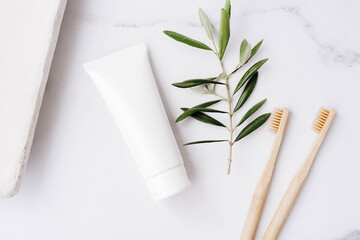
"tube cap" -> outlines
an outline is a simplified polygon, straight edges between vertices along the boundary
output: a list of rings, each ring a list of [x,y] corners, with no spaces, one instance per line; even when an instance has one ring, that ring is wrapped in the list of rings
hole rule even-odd
[[[148,187],[154,201],[158,201],[172,196],[184,191],[191,187],[191,184],[188,177],[186,170],[184,166],[180,166],[175,168],[170,169],[151,178],[146,181]]]

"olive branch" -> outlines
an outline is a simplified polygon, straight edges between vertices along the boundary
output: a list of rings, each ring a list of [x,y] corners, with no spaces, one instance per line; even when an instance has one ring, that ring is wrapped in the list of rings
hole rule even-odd
[[[229,132],[229,139],[206,140],[191,142],[184,144],[184,146],[189,145],[205,143],[228,142],[229,146],[229,153],[227,174],[230,173],[232,158],[232,148],[234,144],[248,135],[265,123],[270,116],[270,113],[263,114],[251,122],[241,130],[234,139],[235,131],[267,101],[264,99],[253,106],[245,113],[239,122],[235,125],[233,119],[234,114],[244,105],[253,91],[257,82],[259,69],[268,59],[264,59],[251,66],[243,75],[232,92],[230,88],[229,80],[232,75],[245,65],[256,53],[262,44],[262,40],[252,48],[245,38],[240,45],[240,52],[239,63],[231,73],[226,73],[223,62],[224,55],[230,36],[230,23],[231,7],[230,0],[226,0],[225,7],[221,9],[221,17],[218,40],[219,50],[216,46],[211,23],[204,11],[200,7],[198,12],[201,24],[205,30],[208,37],[211,41],[213,48],[201,42],[172,31],[164,31],[164,33],[175,40],[199,49],[211,51],[216,55],[222,71],[217,77],[198,79],[192,79],[172,84],[176,87],[181,88],[190,88],[198,93],[214,95],[220,99],[203,103],[190,108],[180,108],[183,112],[175,121],[179,122],[190,116],[191,117],[202,122],[213,125],[226,128]],[[228,114],[229,118],[229,124],[228,126],[205,113],[215,113]],[[225,101],[228,105],[228,111],[223,111],[209,107],[221,101]],[[226,88],[226,96],[221,96],[216,90],[216,85],[222,86]],[[243,89],[234,107],[232,105],[238,92]]]

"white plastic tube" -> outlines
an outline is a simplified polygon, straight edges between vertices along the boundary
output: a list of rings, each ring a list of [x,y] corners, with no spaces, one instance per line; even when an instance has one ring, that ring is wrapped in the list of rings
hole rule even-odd
[[[146,182],[152,196],[153,200],[157,201],[172,196],[185,190],[191,186],[184,165],[183,160],[177,145],[155,82],[149,61],[145,44],[141,43],[97,60],[84,64],[85,71],[89,74],[98,89],[113,117],[142,175]]]

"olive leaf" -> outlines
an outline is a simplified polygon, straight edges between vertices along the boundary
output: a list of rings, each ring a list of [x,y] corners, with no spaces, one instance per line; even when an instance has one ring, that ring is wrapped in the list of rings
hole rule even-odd
[[[258,50],[262,44],[263,40],[261,40],[258,44],[254,45],[256,46],[252,48],[251,51],[249,58],[247,59],[245,63],[241,64],[241,63],[238,64],[231,74],[233,74],[237,71],[251,59],[252,57]]]
[[[240,60],[239,65],[241,66],[245,64],[247,62],[251,55],[251,45],[246,41],[248,40],[244,39],[241,44],[240,49]]]
[[[194,47],[206,50],[208,50],[212,51],[212,49],[210,47],[203,43],[188,37],[178,33],[171,31],[163,31],[164,33],[175,40],[191,46]]]
[[[209,143],[224,142],[228,140],[203,140],[201,141],[190,142],[182,145],[185,146],[192,145],[196,144]]]
[[[222,73],[218,75],[218,76],[215,80],[215,81],[219,81],[225,78],[226,76],[226,74],[227,73],[223,72]],[[216,85],[214,85],[212,91],[214,94],[216,87]]]
[[[263,40],[262,40],[251,49],[251,53],[249,59],[256,53],[262,44],[263,42]]]
[[[215,101],[211,101],[200,104],[195,106],[191,108],[190,108],[178,117],[175,122],[178,122],[192,115],[194,113],[199,111],[196,109],[206,108],[215,104],[221,101],[222,100],[213,100]]]
[[[212,92],[207,88],[206,87],[207,85],[204,86],[204,87],[202,86],[190,88],[191,90],[197,93],[202,94],[212,94]]]
[[[199,7],[198,13],[200,20],[201,24],[205,30],[210,40],[213,40],[213,29],[209,19],[205,12],[200,8]]]
[[[220,113],[227,113],[226,111],[216,110],[218,109],[204,108],[193,108],[191,109],[195,112],[205,112]]]
[[[226,77],[226,73],[222,72],[223,73],[219,74],[215,80],[215,81],[219,81],[225,78]]]
[[[236,67],[231,73],[232,74],[233,74],[239,70],[242,66],[241,64],[240,66],[240,62]]]
[[[238,70],[250,59],[251,55],[251,45],[246,41],[248,40],[244,39],[241,44],[240,47],[240,56],[239,54],[240,59],[239,63],[236,67],[232,74],[236,72]]]
[[[240,126],[244,121],[245,121],[253,114],[265,103],[267,99],[265,99],[261,101],[256,104],[251,108],[247,111],[243,117],[237,125],[236,127]]]
[[[258,72],[256,72],[251,78],[246,85],[240,97],[239,98],[237,103],[234,109],[234,112],[238,111],[244,104],[247,100],[251,94],[257,82],[258,74]]]
[[[190,116],[197,120],[202,122],[217,126],[223,127],[227,127],[224,124],[210,116],[201,112],[195,112]],[[188,110],[188,108],[181,108],[184,112]]]
[[[231,5],[230,0],[226,0],[224,9],[228,12],[230,18],[231,12]]]
[[[230,19],[229,14],[225,9],[221,9],[221,19],[219,33],[219,58],[222,59],[226,49],[230,36]]]
[[[268,59],[264,59],[256,63],[245,72],[245,73],[238,83],[233,93],[233,94],[237,93],[237,92],[258,70]]]
[[[236,138],[234,142],[236,142],[240,140],[248,135],[257,129],[266,122],[269,117],[270,117],[271,113],[267,113],[260,116],[246,126],[239,134]]]
[[[180,121],[181,120],[183,119],[178,120],[180,119],[179,118],[184,115],[187,117],[186,115],[190,116],[195,113],[198,112],[204,112],[221,113],[227,113],[227,112],[215,109],[207,108],[194,108],[196,107],[189,109],[182,114],[177,120],[176,118],[176,122]]]
[[[187,80],[182,82],[174,83],[172,85],[179,88],[190,88],[192,87],[201,85],[206,84],[217,84],[224,85],[224,83],[215,81],[213,81],[215,78],[211,79],[193,79]]]

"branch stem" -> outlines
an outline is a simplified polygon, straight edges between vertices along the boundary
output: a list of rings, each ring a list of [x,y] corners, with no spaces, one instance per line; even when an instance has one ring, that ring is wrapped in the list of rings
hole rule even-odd
[[[227,127],[228,130],[230,135],[228,140],[229,146],[229,150],[228,165],[227,174],[230,174],[231,169],[232,157],[232,147],[234,143],[233,140],[233,134],[235,129],[233,126],[233,119],[232,100],[233,96],[230,92],[229,78],[235,71],[232,72],[228,75],[227,75],[221,58],[213,38],[212,41],[215,50],[213,50],[213,51],[217,57],[221,67],[222,71],[225,75],[225,77],[224,77],[227,95],[227,99],[222,97],[222,100],[226,101],[228,103],[229,127]],[[212,90],[213,94],[219,96],[215,91],[215,88],[216,84],[214,84],[214,86]]]
[[[230,74],[225,76],[225,83],[227,95],[228,110],[229,120],[229,125],[228,129],[230,134],[228,144],[229,142],[229,152],[228,165],[227,174],[230,174],[231,169],[232,157],[232,147],[234,143],[233,140],[233,135],[235,128],[234,130],[233,123],[233,119],[232,100],[233,96],[230,92],[230,89],[229,78],[232,74],[231,72]],[[222,71],[226,74],[223,63],[218,54],[217,55]]]

